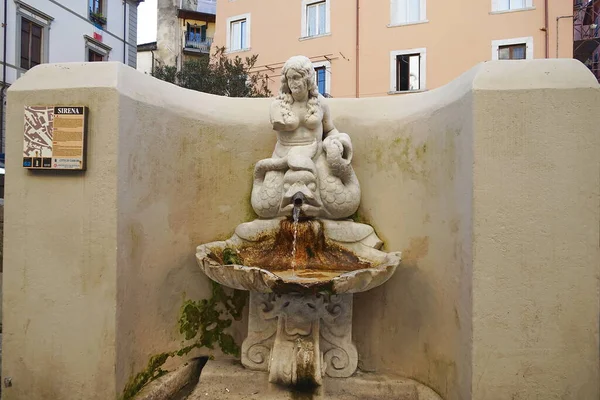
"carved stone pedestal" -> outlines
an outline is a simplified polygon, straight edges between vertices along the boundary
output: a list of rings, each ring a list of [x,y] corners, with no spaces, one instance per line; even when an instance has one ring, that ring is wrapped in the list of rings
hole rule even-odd
[[[332,377],[349,377],[355,372],[358,360],[356,348],[352,342],[352,294],[335,295],[317,294],[264,294],[250,291],[249,325],[248,336],[242,344],[242,364],[249,369],[269,372],[269,382],[294,386],[320,386],[324,375]]]

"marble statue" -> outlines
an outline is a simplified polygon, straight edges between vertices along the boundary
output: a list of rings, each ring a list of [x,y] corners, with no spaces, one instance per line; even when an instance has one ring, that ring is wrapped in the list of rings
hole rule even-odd
[[[268,372],[268,381],[290,387],[322,385],[323,377],[342,378],[351,376],[357,368],[358,354],[352,340],[352,311],[353,293],[369,290],[386,282],[400,263],[400,253],[379,251],[383,244],[371,226],[354,222],[349,217],[359,208],[361,192],[359,183],[351,164],[353,151],[350,135],[337,131],[325,98],[318,93],[312,64],[306,56],[294,56],[283,65],[280,93],[270,106],[270,122],[277,135],[277,143],[271,157],[259,161],[255,164],[251,203],[259,219],[239,224],[230,239],[198,246],[196,255],[199,265],[208,277],[228,287],[250,291],[248,334],[242,345],[241,361],[246,368]]]
[[[292,197],[297,193],[303,193],[305,200],[300,210],[307,216],[320,218],[337,219],[350,217],[357,209],[360,202],[360,185],[351,165],[353,153],[351,139],[346,133],[339,133],[333,123],[330,111],[323,96],[319,94],[316,86],[314,69],[309,59],[303,56],[294,56],[283,65],[280,94],[270,107],[270,120],[273,128],[277,133],[277,143],[271,158],[259,161],[255,167],[254,183],[251,200],[255,212],[262,218],[270,218],[290,215],[293,208]]]

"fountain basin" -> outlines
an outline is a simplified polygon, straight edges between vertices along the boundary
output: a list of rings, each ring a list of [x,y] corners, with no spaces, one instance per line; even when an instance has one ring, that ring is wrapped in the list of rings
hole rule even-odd
[[[377,249],[381,244],[370,226],[349,221],[307,221],[300,223],[295,252],[292,248],[294,241],[289,237],[294,225],[285,219],[274,220],[259,220],[240,225],[233,236],[227,240],[198,245],[196,255],[199,266],[209,278],[227,287],[261,293],[312,293],[347,294],[367,291],[384,283],[393,275],[401,260],[401,252],[386,253]]]
[[[259,219],[239,225],[231,239],[203,244],[197,247],[196,255],[199,266],[210,279],[230,288],[250,291],[248,334],[242,345],[241,362],[247,369],[269,372],[269,382],[292,387],[317,387],[323,384],[323,377],[347,378],[357,370],[358,354],[352,339],[352,315],[353,293],[367,291],[384,283],[393,275],[401,260],[400,252],[387,253],[380,250],[382,243],[371,226],[346,220],[307,219],[301,220],[282,217],[270,220]]]

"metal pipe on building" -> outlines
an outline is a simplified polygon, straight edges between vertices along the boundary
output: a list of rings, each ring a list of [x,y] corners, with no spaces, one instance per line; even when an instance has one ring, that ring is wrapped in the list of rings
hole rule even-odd
[[[559,46],[559,20],[565,18],[574,18],[574,15],[563,15],[565,16],[560,16],[556,18],[556,58],[558,58]]]
[[[360,0],[356,0],[356,53],[355,58],[356,68],[356,77],[355,88],[356,90],[355,97],[358,98],[360,97],[360,10]]]
[[[127,7],[127,1],[125,0],[123,2],[123,45],[124,43],[123,52],[123,63],[126,64],[126,53],[127,47],[126,28],[126,23],[127,11],[126,13]]]
[[[4,0],[3,9],[4,14],[3,17],[3,23],[4,35],[3,40],[2,77],[2,88],[0,88],[0,152],[2,152],[3,146],[3,138],[2,134],[4,130],[5,132],[4,126],[5,122],[4,113],[4,102],[6,86],[6,81],[7,61],[6,57],[7,51],[7,16],[8,0]]]
[[[548,32],[549,26],[549,0],[544,0],[544,4],[545,16],[544,22],[545,42],[545,59],[549,58],[549,30]]]
[[[151,75],[154,76],[155,68],[155,55],[153,50],[150,50],[152,56],[151,67]]]

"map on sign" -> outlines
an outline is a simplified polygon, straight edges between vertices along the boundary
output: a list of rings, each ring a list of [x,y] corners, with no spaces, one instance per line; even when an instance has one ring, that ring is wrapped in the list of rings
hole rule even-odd
[[[85,154],[87,115],[87,108],[76,106],[25,106],[23,161],[23,167],[33,169],[85,170]]]

